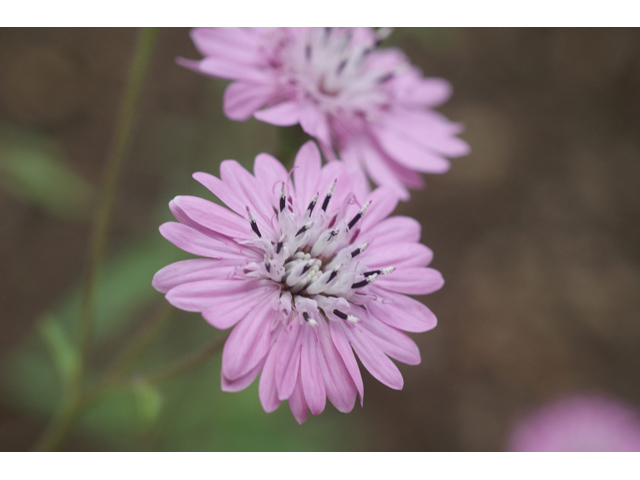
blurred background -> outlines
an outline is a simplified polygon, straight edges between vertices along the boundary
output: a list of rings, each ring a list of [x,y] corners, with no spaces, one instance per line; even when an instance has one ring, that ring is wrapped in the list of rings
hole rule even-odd
[[[421,298],[436,314],[440,324],[431,332],[413,335],[424,358],[420,366],[398,365],[405,378],[404,391],[389,390],[364,372],[365,404],[344,416],[328,404],[325,413],[298,426],[284,402],[274,414],[262,412],[256,383],[242,393],[221,393],[219,357],[184,375],[159,384],[117,389],[94,405],[80,419],[64,447],[71,450],[505,450],[510,431],[528,411],[564,395],[586,392],[612,395],[637,408],[640,397],[640,29],[397,29],[385,44],[400,46],[427,76],[445,77],[455,86],[453,98],[438,110],[467,126],[462,136],[472,147],[472,155],[453,161],[453,169],[443,176],[426,176],[427,187],[399,206],[395,214],[414,216],[423,224],[422,242],[435,250],[433,266],[442,272],[447,283],[440,292]],[[0,450],[31,450],[57,407],[77,321],[80,279],[85,269],[91,217],[138,33],[131,29],[73,29],[0,29],[0,369]],[[222,95],[226,82],[202,77],[175,64],[175,57],[199,58],[186,29],[164,29],[160,32],[141,102],[134,140],[118,195],[108,255],[98,290],[97,342],[91,357],[92,373],[103,370],[132,335],[164,306],[164,297],[150,287],[151,277],[161,266],[188,257],[160,236],[156,227],[171,218],[167,204],[176,195],[212,196],[190,176],[200,170],[216,174],[222,159],[233,158],[250,167],[257,152],[289,155],[302,144],[287,145],[295,136],[256,121],[232,122],[222,115]],[[180,358],[221,336],[196,313],[177,312],[138,364],[139,372]]]

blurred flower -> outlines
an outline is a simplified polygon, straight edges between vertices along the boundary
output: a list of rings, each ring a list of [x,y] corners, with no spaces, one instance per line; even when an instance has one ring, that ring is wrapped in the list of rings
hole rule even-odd
[[[635,410],[616,399],[591,395],[564,398],[544,407],[525,418],[516,428],[510,438],[509,447],[511,451],[558,451],[562,452],[573,451],[591,452],[596,451],[640,451],[640,417]]]
[[[424,332],[436,326],[436,318],[426,306],[404,294],[424,295],[440,289],[444,282],[439,272],[425,267],[431,260],[433,252],[419,242],[420,224],[408,217],[386,218],[396,207],[397,197],[382,187],[367,195],[364,177],[359,170],[350,171],[338,160],[321,168],[320,152],[314,142],[307,142],[296,156],[292,179],[281,163],[267,153],[256,156],[253,176],[232,159],[221,163],[221,179],[202,172],[193,175],[233,211],[198,197],[178,196],[169,205],[179,223],[167,222],[159,228],[164,237],[185,251],[208,258],[180,261],[157,272],[152,283],[173,305],[184,310],[200,312],[213,327],[225,329],[235,326],[226,343],[222,355],[222,389],[237,392],[249,386],[262,370],[258,392],[265,411],[272,412],[286,399],[298,423],[306,421],[308,408],[315,416],[324,410],[327,397],[340,412],[351,412],[358,392],[363,398],[363,382],[353,351],[373,376],[393,389],[403,388],[402,374],[387,356],[411,365],[421,362],[418,347],[403,331]]]
[[[460,124],[453,123],[432,109],[446,101],[451,95],[450,83],[440,78],[423,78],[420,70],[411,64],[399,49],[377,49],[379,42],[389,33],[389,29],[353,28],[197,28],[192,31],[192,39],[204,58],[200,61],[178,59],[180,64],[206,75],[234,80],[224,94],[224,112],[230,119],[245,120],[252,116],[262,121],[281,126],[300,124],[304,131],[317,139],[328,159],[335,159],[334,148],[342,160],[365,170],[376,184],[390,187],[400,199],[406,200],[410,197],[407,188],[421,188],[423,184],[420,173],[444,173],[451,167],[446,157],[457,157],[469,153],[468,144],[455,136],[463,130]]]

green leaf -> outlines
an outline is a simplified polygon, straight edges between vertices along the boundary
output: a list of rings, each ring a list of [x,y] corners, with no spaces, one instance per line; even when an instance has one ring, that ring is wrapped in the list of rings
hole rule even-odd
[[[162,404],[162,397],[157,387],[151,384],[144,382],[146,383],[139,383],[134,386],[134,390],[138,411],[144,425],[150,425],[154,423],[160,412]]]
[[[0,141],[0,187],[8,193],[22,200],[33,204],[50,213],[68,220],[79,220],[88,218],[92,197],[92,188],[87,182],[69,167],[62,151],[52,140],[34,133],[12,129],[7,129]]]
[[[40,325],[39,329],[41,335],[49,348],[57,370],[64,382],[68,382],[77,377],[80,369],[80,355],[79,351],[73,343],[69,340],[65,331],[55,317],[49,316]]]

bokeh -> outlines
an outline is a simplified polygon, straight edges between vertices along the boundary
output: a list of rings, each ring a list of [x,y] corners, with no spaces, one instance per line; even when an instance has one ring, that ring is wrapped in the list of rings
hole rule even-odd
[[[422,242],[435,251],[433,266],[442,272],[447,283],[440,292],[421,298],[436,314],[440,324],[431,332],[413,335],[424,359],[419,366],[398,365],[406,380],[403,391],[388,390],[364,371],[365,403],[346,416],[329,407],[299,427],[284,404],[271,415],[262,411],[255,384],[242,393],[221,393],[219,357],[185,374],[156,385],[142,383],[112,391],[82,415],[63,448],[71,450],[304,450],[481,451],[506,449],[510,431],[527,412],[564,395],[592,393],[616,397],[637,409],[640,404],[640,55],[640,29],[396,29],[385,45],[400,46],[427,76],[445,77],[454,85],[454,97],[439,110],[467,127],[462,136],[473,149],[470,156],[453,160],[453,169],[443,176],[426,176],[427,187],[399,206],[395,214],[414,216],[423,224]],[[0,417],[0,450],[31,450],[59,404],[77,324],[80,282],[86,266],[90,227],[104,166],[138,33],[135,29],[0,29]],[[186,29],[162,29],[154,53],[119,194],[104,272],[98,286],[96,344],[90,358],[94,376],[107,367],[129,338],[164,308],[165,299],[149,285],[153,274],[166,263],[189,257],[160,236],[156,227],[171,218],[167,203],[176,195],[212,196],[190,176],[195,170],[218,174],[220,161],[231,158],[251,167],[255,154],[268,151],[287,162],[306,138],[297,127],[281,129],[256,121],[232,122],[222,115],[222,95],[226,82],[205,78],[175,64],[175,57],[199,58]],[[143,372],[187,355],[221,336],[196,313],[176,312],[135,368]]]

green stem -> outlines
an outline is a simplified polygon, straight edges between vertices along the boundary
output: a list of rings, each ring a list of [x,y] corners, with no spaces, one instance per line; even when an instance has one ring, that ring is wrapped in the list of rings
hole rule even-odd
[[[197,352],[185,358],[178,361],[174,364],[147,375],[138,376],[132,380],[135,382],[156,383],[161,382],[169,378],[192,369],[203,364],[221,350],[229,335],[225,335],[207,345]]]
[[[153,317],[140,331],[135,338],[116,360],[108,370],[108,377],[118,377],[130,370],[135,362],[157,336],[164,327],[169,322],[176,311],[174,307],[163,299],[163,304]]]
[[[83,385],[86,375],[86,365],[92,339],[95,320],[94,303],[95,288],[101,269],[110,229],[117,188],[133,135],[136,113],[140,100],[142,89],[159,29],[153,28],[143,28],[139,35],[115,132],[107,156],[103,184],[90,240],[87,272],[81,298],[79,334],[80,340],[80,365],[77,373],[67,386],[62,405],[36,445],[37,450],[55,450],[61,447],[66,436],[86,404],[86,393]]]
[[[82,294],[80,314],[80,340],[83,371],[91,345],[95,320],[94,302],[95,288],[101,269],[110,229],[117,188],[133,135],[134,125],[143,85],[159,29],[153,28],[143,28],[139,35],[129,75],[129,79],[121,107],[115,133],[107,155],[102,192],[91,236],[87,275]],[[84,377],[84,370],[80,375]]]

